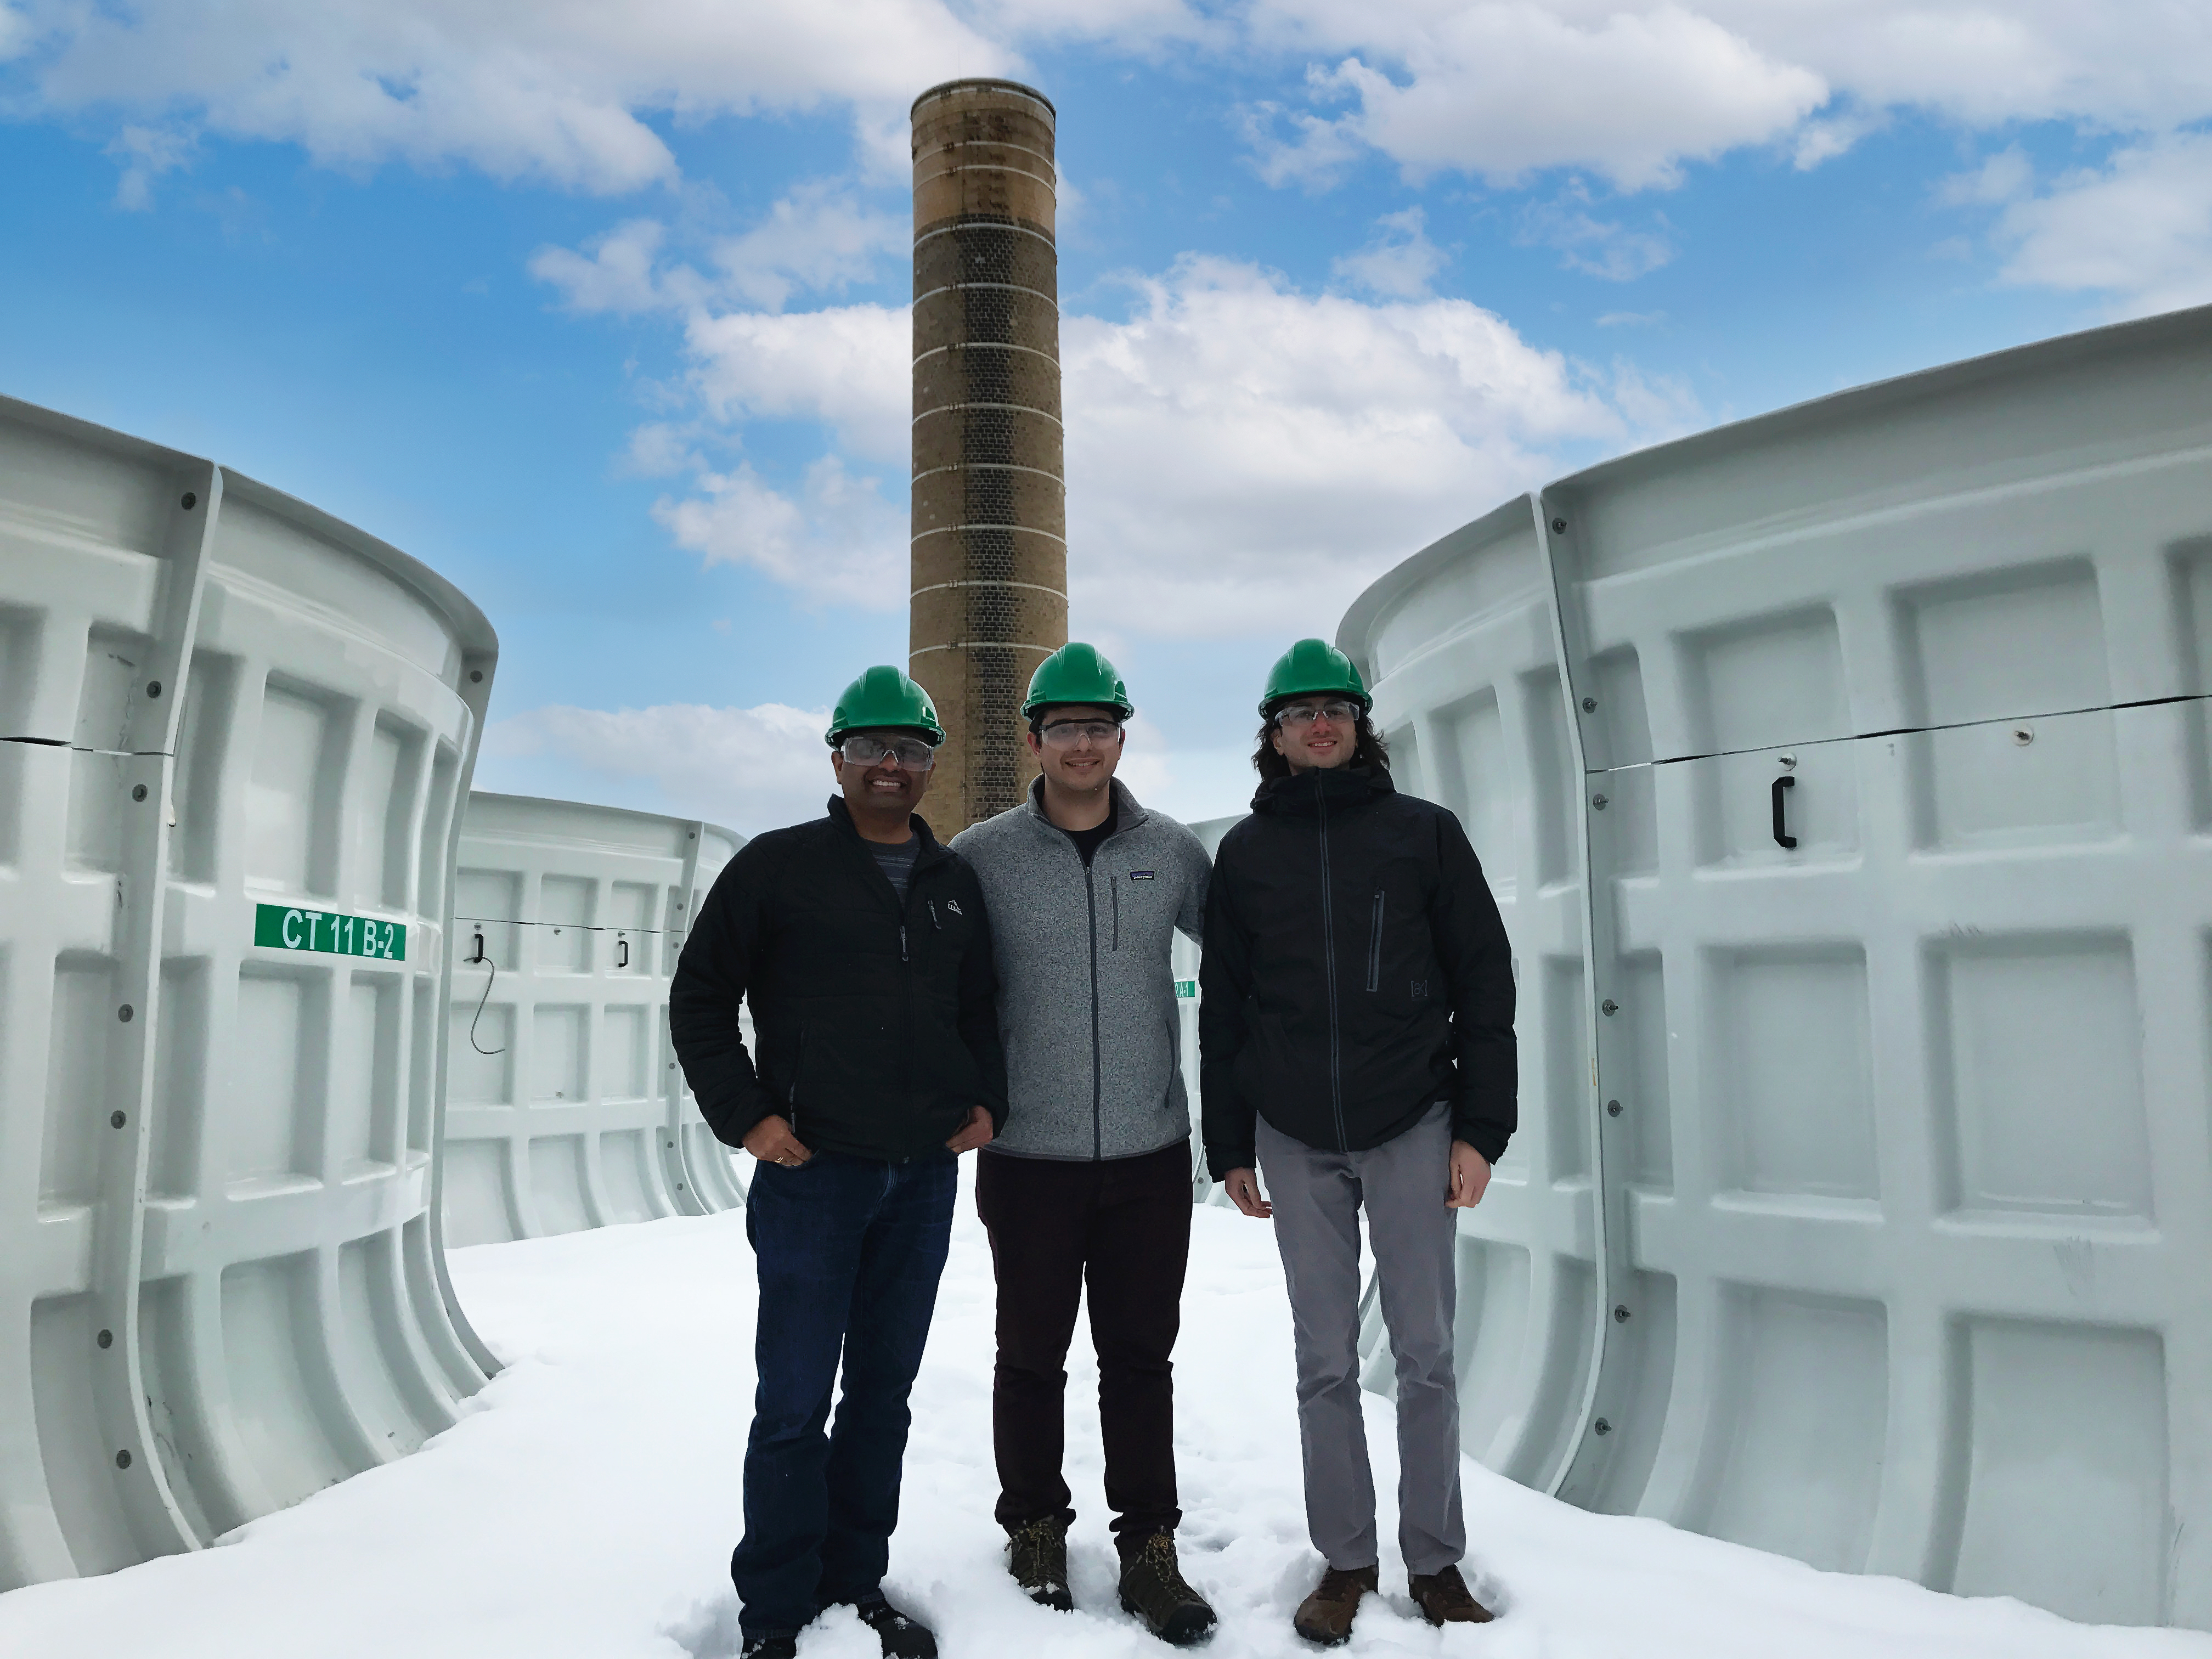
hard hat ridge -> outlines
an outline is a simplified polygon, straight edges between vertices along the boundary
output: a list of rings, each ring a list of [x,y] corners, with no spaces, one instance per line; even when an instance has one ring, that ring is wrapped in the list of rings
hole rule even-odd
[[[1123,681],[1113,665],[1091,644],[1073,641],[1045,658],[1032,677],[1021,711],[1027,718],[1043,707],[1054,704],[1080,704],[1111,708],[1125,720],[1135,713]]]
[[[927,692],[893,665],[879,665],[866,669],[843,690],[836,705],[824,741],[835,748],[848,731],[873,728],[911,729],[924,736],[933,748],[944,743],[945,735]]]
[[[1258,712],[1264,717],[1270,715],[1273,705],[1286,698],[1320,694],[1340,694],[1356,700],[1364,712],[1373,705],[1358,671],[1347,654],[1318,637],[1297,641],[1278,659],[1269,672]]]

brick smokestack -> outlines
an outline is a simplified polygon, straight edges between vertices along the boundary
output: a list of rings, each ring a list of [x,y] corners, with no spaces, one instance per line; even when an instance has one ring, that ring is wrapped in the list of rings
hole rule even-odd
[[[945,836],[1017,804],[1036,770],[1023,744],[1018,704],[1037,663],[1067,640],[1066,523],[1058,331],[1054,108],[1041,94],[1012,82],[967,79],[924,92],[912,107],[915,215],[910,675],[929,691],[948,733],[925,810],[933,828]]]

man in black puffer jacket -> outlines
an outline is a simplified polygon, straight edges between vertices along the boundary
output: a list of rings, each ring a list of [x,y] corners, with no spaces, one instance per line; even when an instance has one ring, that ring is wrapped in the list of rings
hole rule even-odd
[[[1356,665],[1322,640],[1304,640],[1277,662],[1264,695],[1255,811],[1222,839],[1209,891],[1201,973],[1200,1036],[1204,1134],[1210,1170],[1245,1215],[1274,1220],[1294,1316],[1301,1432],[1310,1533],[1329,1569],[1293,1620],[1299,1634],[1328,1645],[1347,1639],[1360,1597],[1378,1589],[1375,1502],[1358,1386],[1359,1211],[1364,1206],[1398,1382],[1400,1539],[1414,1599],[1432,1623],[1487,1621],[1457,1571],[1465,1552],[1453,1339],[1455,1209],[1478,1203],[1516,1126],[1515,990],[1510,948],[1494,900],[1462,825],[1446,809],[1395,792]]]
[[[853,1604],[895,1659],[933,1659],[931,1632],[888,1604],[880,1588],[897,1513],[908,1406],[948,1249],[957,1154],[988,1143],[1006,1117],[1006,1073],[998,1034],[991,933],[977,878],[915,815],[944,735],[926,693],[894,667],[870,668],[841,698],[828,734],[841,788],[826,817],[753,838],[717,878],[683,951],[671,991],[671,1036],[703,1116],[721,1139],[756,1157],[745,1218],[758,1275],[756,1402],[744,1466],[744,1536],[732,1559],[746,1659],[792,1659],[799,1632],[829,1605]],[[739,1031],[739,1000],[750,998],[757,1041],[757,1062]],[[842,1359],[842,1387],[833,1431],[823,1435]]]

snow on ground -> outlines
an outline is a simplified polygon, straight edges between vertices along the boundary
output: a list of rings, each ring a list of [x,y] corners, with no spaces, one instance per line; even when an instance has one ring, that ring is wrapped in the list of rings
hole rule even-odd
[[[737,1650],[737,1607],[725,1572],[740,1521],[739,1474],[750,1393],[751,1274],[741,1213],[455,1251],[452,1270],[463,1304],[507,1365],[459,1425],[419,1453],[241,1529],[219,1547],[95,1579],[36,1586],[0,1597],[0,1651],[15,1659],[726,1659]],[[2013,1601],[1955,1600],[1895,1580],[1838,1576],[1646,1521],[1586,1515],[1517,1486],[1467,1462],[1471,1583],[1504,1610],[1494,1626],[1435,1632],[1413,1612],[1394,1551],[1382,1560],[1385,1595],[1365,1605],[1347,1654],[1525,1659],[2212,1659],[2212,1635],[2075,1626]],[[937,1628],[946,1659],[1115,1659],[1167,1652],[1117,1608],[1086,1339],[1071,1364],[1070,1476],[1082,1514],[1072,1539],[1073,1616],[1030,1606],[1005,1577],[988,1432],[993,1299],[988,1251],[967,1185],[924,1370],[888,1589]],[[1222,1614],[1215,1659],[1311,1654],[1287,1621],[1319,1570],[1303,1525],[1286,1304],[1268,1228],[1221,1208],[1199,1208],[1177,1371],[1185,1569]],[[872,1659],[876,1644],[848,1612],[838,1612],[802,1638],[804,1659]],[[1390,1407],[1369,1401],[1378,1488],[1395,1488]]]

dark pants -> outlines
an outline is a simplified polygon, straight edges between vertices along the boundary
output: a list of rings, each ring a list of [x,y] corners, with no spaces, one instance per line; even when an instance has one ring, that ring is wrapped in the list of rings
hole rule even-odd
[[[1009,1529],[1053,1515],[1072,1522],[1071,1493],[1063,1476],[1065,1362],[1086,1284],[1091,1334],[1099,1366],[1099,1403],[1105,1461],[1105,1493],[1117,1538],[1127,1542],[1175,1528],[1180,1521],[1173,1445],[1172,1349],[1177,1335],[1191,1224],[1190,1154],[1181,1141],[1158,1152],[1103,1162],[1070,1162],[982,1153],[977,1177],[977,1207],[989,1235],[997,1281],[997,1353],[993,1395],[994,1439],[1001,1488],[995,1518]]]
[[[827,1606],[855,1600],[876,1589],[887,1567],[889,1539],[896,1524],[910,1388],[921,1362],[948,1245],[957,1166],[949,1152],[896,1165],[822,1152],[798,1169],[757,1164],[748,1195],[747,1228],[760,1285],[756,1346],[757,1389],[744,1467],[744,1534],[731,1560],[745,1636],[799,1630]],[[842,1352],[842,1387],[833,1429],[824,1434]]]

